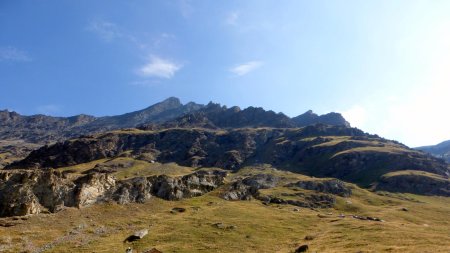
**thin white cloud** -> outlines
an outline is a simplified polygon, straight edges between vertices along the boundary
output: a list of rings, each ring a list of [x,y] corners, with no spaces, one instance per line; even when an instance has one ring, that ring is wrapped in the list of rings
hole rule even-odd
[[[147,80],[141,80],[133,81],[129,83],[131,86],[140,87],[154,87],[160,84],[161,82],[162,81],[158,79],[154,79],[150,80],[146,79]]]
[[[239,12],[237,11],[233,11],[229,13],[228,14],[225,20],[225,23],[229,25],[237,25],[238,20],[240,16]]]
[[[231,68],[230,71],[234,74],[238,76],[242,76],[248,74],[248,73],[257,69],[263,65],[264,63],[261,61],[251,61],[249,62],[237,65]]]
[[[194,9],[192,5],[190,0],[179,0],[179,8],[181,13],[184,18],[189,18],[192,14],[194,11]]]
[[[95,20],[90,23],[87,29],[88,30],[97,34],[99,37],[105,41],[109,42],[114,40],[115,39],[122,37],[123,35],[120,31],[117,25],[111,22],[103,20]]]
[[[179,64],[167,59],[163,59],[159,57],[153,56],[151,56],[148,62],[140,68],[139,68],[138,72],[141,76],[148,77],[153,77],[169,79],[173,77],[177,71],[181,69],[182,65]]]
[[[4,48],[0,48],[0,61],[4,61],[23,62],[28,62],[32,61],[32,59],[25,51],[12,47],[2,47]]]

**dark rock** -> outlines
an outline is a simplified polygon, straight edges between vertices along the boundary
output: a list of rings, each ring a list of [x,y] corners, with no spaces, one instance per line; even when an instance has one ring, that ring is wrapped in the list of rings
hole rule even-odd
[[[148,233],[148,229],[144,229],[137,231],[131,235],[127,237],[124,241],[124,243],[127,242],[133,242],[141,239],[147,235]]]
[[[176,207],[172,208],[171,212],[176,213],[181,213],[186,212],[186,209],[181,207]]]
[[[443,196],[450,197],[450,180],[446,177],[435,174],[428,173],[424,172],[414,171],[406,171],[397,174],[389,175],[384,175],[374,189],[381,191],[385,191],[404,192],[417,194],[430,195],[438,195]]]
[[[302,245],[296,249],[295,252],[296,253],[298,253],[307,252],[309,248],[308,245]]]
[[[304,189],[333,194],[338,195],[343,197],[347,197],[351,196],[352,192],[350,187],[346,186],[347,185],[343,182],[339,180],[335,179],[331,179],[327,180],[322,180],[298,181],[298,182],[287,185],[289,187],[298,187]]]

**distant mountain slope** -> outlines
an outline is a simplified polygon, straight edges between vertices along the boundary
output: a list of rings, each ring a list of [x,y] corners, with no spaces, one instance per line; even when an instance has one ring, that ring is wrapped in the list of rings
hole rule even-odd
[[[33,143],[48,143],[78,136],[84,134],[99,132],[117,129],[134,127],[141,124],[152,122],[157,123],[166,121],[177,117],[183,114],[198,110],[204,106],[190,102],[184,106],[178,98],[171,97],[161,102],[151,106],[145,109],[117,116],[97,117],[86,115],[79,115],[71,117],[54,117],[42,115],[23,116],[15,112],[0,111],[0,140],[14,139],[18,139]]]
[[[450,163],[450,140],[447,140],[436,145],[419,147],[415,148],[415,149],[424,151],[429,153],[437,157],[442,158],[448,162]]]
[[[43,115],[24,116],[14,112],[0,111],[0,140],[22,140],[26,142],[44,144],[88,134],[125,128],[131,128],[148,124],[158,125],[162,128],[170,126],[187,127],[228,128],[255,127],[271,127],[286,128],[299,127],[319,123],[331,125],[338,125],[349,126],[348,122],[338,113],[331,113],[319,116],[311,111],[291,119],[282,113],[276,113],[272,111],[267,111],[262,108],[250,107],[243,110],[236,106],[229,108],[211,102],[207,106],[191,102],[183,105],[178,98],[172,97],[142,110],[115,116],[97,117],[86,115],[79,115],[71,117],[54,117]]]

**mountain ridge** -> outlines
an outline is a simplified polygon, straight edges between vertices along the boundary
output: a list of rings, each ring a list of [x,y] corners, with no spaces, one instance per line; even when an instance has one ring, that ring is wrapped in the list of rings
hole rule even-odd
[[[425,152],[429,153],[436,157],[441,158],[445,160],[449,163],[450,163],[450,140],[447,140],[435,145],[425,146],[420,147],[416,147],[415,149],[424,151]]]
[[[228,108],[212,102],[206,105],[199,104],[192,102],[182,104],[179,98],[174,97],[171,97],[143,109],[119,115],[97,117],[85,114],[81,114],[68,117],[55,117],[41,114],[25,116],[13,111],[4,110],[0,110],[0,140],[11,139],[22,139],[28,142],[35,143],[49,143],[75,137],[81,135],[113,130],[124,128],[133,128],[141,125],[150,124],[161,124],[167,122],[172,122],[186,115],[192,115],[196,112],[201,111],[211,117],[213,122],[216,122],[217,127],[252,127],[265,126],[269,127],[273,126],[280,127],[298,127],[317,123],[321,123],[333,125],[343,125],[350,126],[348,122],[338,113],[331,113],[324,115],[318,115],[311,112],[312,117],[307,120],[302,120],[304,114],[291,118],[281,113],[276,113],[270,110],[266,110],[260,107],[250,107],[242,109],[236,106]],[[246,120],[246,123],[241,123],[241,126],[232,125],[237,120]],[[255,117],[254,118],[254,114],[259,114]],[[328,116],[332,115],[334,119]]]

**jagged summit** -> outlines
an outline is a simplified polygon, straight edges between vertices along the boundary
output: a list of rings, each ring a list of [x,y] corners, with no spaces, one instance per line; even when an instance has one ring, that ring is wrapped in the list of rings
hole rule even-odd
[[[303,114],[302,114],[291,119],[299,126],[304,126],[319,123],[331,125],[343,125],[349,127],[350,127],[350,123],[346,121],[344,117],[339,113],[331,112],[320,116],[312,111],[313,110],[309,110]]]
[[[340,114],[330,114],[318,116],[309,111],[305,120],[300,116],[292,119],[284,114],[253,106],[243,109],[237,106],[228,107],[211,101],[206,105],[191,102],[184,104],[177,97],[170,97],[144,109],[120,115],[99,117],[82,114],[69,117],[55,117],[44,115],[23,116],[15,112],[0,111],[0,153],[8,153],[7,157],[13,156],[17,159],[21,158],[37,145],[43,145],[91,134],[127,128],[154,129],[175,128],[200,128],[219,129],[271,127],[272,128],[296,128],[319,123],[324,124],[350,126]],[[2,158],[0,162],[0,167],[12,162],[12,160]],[[12,146],[7,143],[11,141],[24,143],[20,147],[16,145]]]
[[[156,124],[165,126],[192,127],[234,128],[237,127],[279,127],[284,128],[301,127],[319,123],[331,125],[338,125],[351,126],[339,113],[331,113],[319,116],[311,111],[291,119],[284,114],[253,106],[243,109],[237,106],[228,107],[211,101],[206,105],[199,104],[192,102],[182,104],[179,98],[170,97],[144,109],[115,116],[96,117],[89,115],[82,114],[69,117],[55,117],[44,115],[37,115],[25,116],[6,110],[0,111],[0,140],[11,139],[18,139],[34,143],[44,143],[62,140],[82,135],[124,128],[131,128],[151,124]]]

